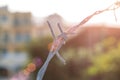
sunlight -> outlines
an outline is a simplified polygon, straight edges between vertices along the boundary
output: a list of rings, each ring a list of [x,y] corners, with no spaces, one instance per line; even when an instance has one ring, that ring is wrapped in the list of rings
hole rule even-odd
[[[43,80],[43,78],[46,80],[112,80],[117,79],[115,80],[120,80],[120,75],[119,77],[120,69],[120,14],[120,0],[117,2],[115,2],[119,0],[1,0],[0,5],[0,63],[0,80],[14,80]]]
[[[28,11],[32,12],[34,16],[39,17],[45,17],[54,13],[58,13],[60,15],[66,20],[70,22],[79,22],[87,16],[97,10],[100,10],[105,8],[112,4],[112,3],[116,1],[117,0],[35,0],[37,1],[31,0],[21,0],[17,1],[13,0],[3,0],[5,1],[1,1],[0,6],[4,5],[8,5],[9,6],[11,11],[15,12],[16,11]],[[113,22],[114,18],[113,20],[114,16],[112,19],[113,13],[111,12],[110,12],[106,14],[102,14],[99,18],[95,18],[90,22],[111,22],[109,23]],[[117,11],[118,13],[116,14],[119,14],[120,13],[120,9],[119,12]],[[117,15],[118,19],[120,17]],[[111,19],[109,19],[110,17]]]

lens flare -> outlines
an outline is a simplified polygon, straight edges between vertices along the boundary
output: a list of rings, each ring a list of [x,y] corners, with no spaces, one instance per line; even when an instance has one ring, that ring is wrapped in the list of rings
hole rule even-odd
[[[31,73],[26,69],[24,71],[23,69],[23,74],[27,76]]]
[[[32,72],[36,70],[36,65],[34,63],[30,63],[30,65],[29,63],[26,70],[30,72]]]
[[[19,73],[13,76],[10,80],[28,80],[28,75],[25,75],[24,72],[19,72]]]
[[[36,58],[33,59],[33,63],[37,66],[35,67],[38,67],[42,65],[42,61],[41,58],[36,57]]]
[[[28,64],[26,68],[23,70],[12,76],[9,80],[30,80],[28,79],[30,74],[36,70],[36,68],[42,65],[42,60],[41,59],[36,57],[37,58],[34,58],[32,62]]]

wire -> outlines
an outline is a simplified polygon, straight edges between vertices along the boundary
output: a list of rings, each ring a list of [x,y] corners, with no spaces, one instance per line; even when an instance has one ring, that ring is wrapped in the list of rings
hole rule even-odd
[[[37,80],[42,80],[48,65],[50,61],[53,57],[59,50],[61,48],[65,41],[64,36],[60,34],[54,41],[52,45],[51,49],[47,58],[47,59],[40,70],[39,71],[37,75]],[[78,27],[82,26],[84,24],[89,21],[92,17],[106,11],[114,10],[113,11],[119,8],[120,6],[120,2],[118,1],[119,2],[115,2],[115,3],[111,5],[107,8],[103,10],[95,11],[95,12],[84,19],[77,25],[72,27],[67,30],[65,31],[67,32],[63,32],[68,34],[65,34],[65,36],[69,36],[67,35],[75,32],[74,31],[78,29]],[[55,36],[49,23],[47,22],[51,30],[51,32],[53,36],[54,39]]]

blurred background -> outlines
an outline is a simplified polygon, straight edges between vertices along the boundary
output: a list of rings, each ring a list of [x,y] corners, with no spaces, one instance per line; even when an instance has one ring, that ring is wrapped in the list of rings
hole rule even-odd
[[[9,9],[9,6],[5,5],[4,6],[0,6],[0,80],[36,80],[36,76],[38,71],[44,63],[46,59],[50,49],[53,40],[52,37],[51,33],[47,24],[46,21],[47,20],[49,21],[56,35],[60,34],[59,30],[56,23],[60,23],[62,25],[62,29],[64,30],[77,24],[78,23],[73,21],[73,22],[65,20],[60,14],[56,13],[50,14],[46,16],[41,18],[35,17],[34,16],[31,11],[25,11],[27,12],[18,11],[14,12]],[[43,80],[120,80],[120,32],[119,15],[118,17],[118,21],[112,20],[113,23],[109,22],[95,22],[96,18],[92,21],[80,27],[75,34],[71,35],[64,46],[60,49],[60,53],[65,59],[67,63],[66,65],[60,62],[58,58],[54,57],[50,63],[48,67],[44,77]],[[108,17],[115,17],[110,15]]]

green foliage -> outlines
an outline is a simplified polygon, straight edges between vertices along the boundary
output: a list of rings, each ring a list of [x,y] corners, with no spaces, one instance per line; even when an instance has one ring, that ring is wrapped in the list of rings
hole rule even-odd
[[[93,64],[93,65],[88,68],[87,71],[90,76],[94,76],[95,77],[97,75],[102,74],[103,78],[102,76],[102,80],[115,80],[113,79],[116,78],[116,80],[120,80],[120,77],[117,75],[120,74],[120,68],[119,70],[120,66],[120,49],[119,45],[120,46],[119,42],[117,42],[119,44],[115,44],[116,42],[116,40],[113,38],[108,38],[103,41],[104,47],[104,48],[108,48],[107,51],[105,51],[98,55],[94,56],[92,60]],[[109,79],[108,75],[109,76],[110,76],[111,79]],[[107,76],[103,76],[103,75],[107,75]]]
[[[61,55],[64,57],[67,62],[66,66],[65,64],[64,66],[55,56],[50,63],[46,73],[43,80],[120,80],[120,76],[119,78],[120,72],[120,41],[113,37],[109,37],[102,40],[98,43],[95,44],[93,48],[80,47],[78,48],[71,47],[67,48],[67,47],[61,50],[60,51]],[[43,62],[45,61],[49,51],[47,48],[49,43],[53,40],[52,39],[48,37],[47,37],[33,41],[29,46],[28,49],[31,54],[33,58],[36,57],[40,57],[43,61]],[[36,72],[38,72],[37,70]],[[36,75],[35,76],[36,78]]]
[[[27,45],[27,49],[30,54],[31,54],[32,58],[38,57],[42,58],[42,59],[44,62],[46,58],[49,51],[47,47],[48,47],[48,45],[52,40],[52,38],[50,37],[42,37],[44,38],[39,38],[35,40],[32,41],[31,44]]]

